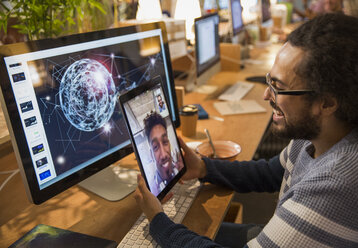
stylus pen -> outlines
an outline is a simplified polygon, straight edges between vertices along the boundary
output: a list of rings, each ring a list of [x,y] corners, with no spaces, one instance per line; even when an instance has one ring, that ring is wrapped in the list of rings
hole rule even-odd
[[[224,119],[224,118],[216,116],[211,116],[210,114],[210,118],[211,118],[218,121],[222,121],[223,123]]]

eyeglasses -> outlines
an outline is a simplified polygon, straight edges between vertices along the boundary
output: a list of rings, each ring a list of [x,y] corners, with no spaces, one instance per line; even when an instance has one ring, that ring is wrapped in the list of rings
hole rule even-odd
[[[272,79],[270,74],[268,72],[266,75],[266,83],[268,86],[271,92],[273,93],[274,99],[273,98],[275,105],[276,103],[277,94],[278,95],[291,95],[295,96],[307,94],[311,94],[315,92],[314,90],[279,90],[275,88],[277,87],[272,84],[276,82],[276,80]]]

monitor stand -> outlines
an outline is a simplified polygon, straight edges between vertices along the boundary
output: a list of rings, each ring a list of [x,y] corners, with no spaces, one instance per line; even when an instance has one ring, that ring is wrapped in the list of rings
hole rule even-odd
[[[214,64],[199,76],[196,79],[196,85],[194,86],[198,87],[207,83],[211,77],[212,77],[221,71],[221,61],[219,60],[218,62]]]
[[[240,44],[239,40],[239,36],[238,35],[234,35],[233,37],[232,35],[231,42],[231,43],[236,44]]]
[[[119,166],[110,166],[104,169],[81,182],[78,185],[87,190],[109,201],[116,201],[120,200],[124,198],[135,190],[137,186],[137,176],[140,172],[136,170],[132,169],[123,168]]]

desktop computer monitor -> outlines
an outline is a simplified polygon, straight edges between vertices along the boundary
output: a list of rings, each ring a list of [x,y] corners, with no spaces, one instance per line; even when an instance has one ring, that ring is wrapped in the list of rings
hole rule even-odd
[[[231,0],[231,19],[233,36],[237,36],[244,28],[244,24],[242,16],[242,9],[241,0]]]
[[[214,13],[195,19],[195,42],[196,64],[196,73],[197,75],[196,84],[199,85],[205,84],[210,78],[212,76],[221,70],[220,55],[219,35],[218,33],[219,17],[217,13]]]
[[[268,23],[272,22],[271,16],[270,1],[271,0],[261,0],[261,25],[268,25]]]
[[[32,203],[39,204],[96,173],[129,154],[133,152],[124,119],[117,102],[120,95],[148,81],[162,81],[169,103],[170,115],[175,126],[179,126],[179,121],[175,91],[165,26],[164,22],[158,22],[74,35],[52,39],[0,46],[0,97],[17,161],[29,199]],[[112,190],[119,191],[112,185]]]

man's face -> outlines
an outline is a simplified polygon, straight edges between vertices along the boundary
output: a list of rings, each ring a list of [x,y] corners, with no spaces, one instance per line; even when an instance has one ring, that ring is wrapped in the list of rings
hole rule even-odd
[[[277,95],[276,99],[274,99],[274,95],[268,87],[264,94],[264,99],[270,101],[270,103],[273,108],[273,132],[279,136],[287,138],[297,138],[310,140],[316,138],[320,132],[321,120],[317,103],[308,101],[304,95],[299,96],[285,95]],[[307,88],[300,78],[296,74],[294,70],[295,66],[303,59],[304,52],[299,48],[286,43],[281,49],[276,57],[275,62],[271,70],[270,74],[274,81],[273,84],[277,90],[302,90]]]
[[[172,162],[170,144],[168,137],[167,131],[162,125],[158,124],[153,127],[150,133],[149,140],[150,138],[150,143],[154,156],[156,163],[157,168],[160,174],[163,179],[169,179],[171,174],[172,174],[172,168],[171,164]]]
[[[159,94],[157,97],[158,103],[160,107],[163,107],[163,103],[162,98]]]

